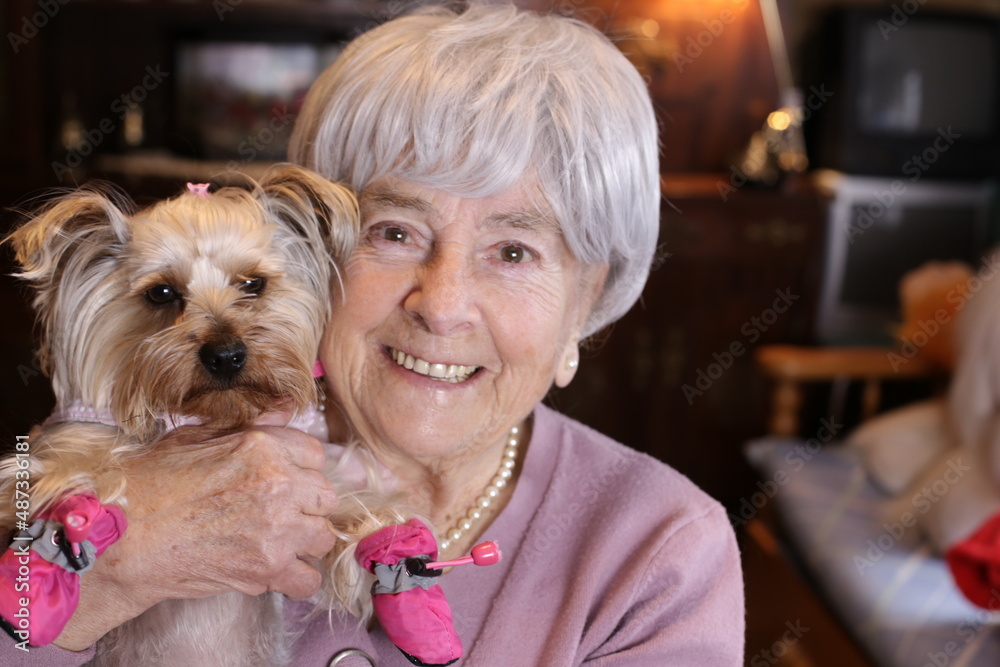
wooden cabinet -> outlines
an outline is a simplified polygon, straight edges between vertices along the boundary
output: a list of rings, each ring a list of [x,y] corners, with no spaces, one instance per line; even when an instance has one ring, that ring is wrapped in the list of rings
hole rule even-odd
[[[313,0],[186,0],[137,2],[133,0],[50,0],[6,0],[0,6],[0,25],[5,36],[4,49],[0,49],[0,118],[6,134],[0,157],[0,204],[6,205],[24,197],[27,192],[54,186],[72,186],[93,175],[98,156],[138,151],[161,150],[192,159],[205,157],[196,139],[182,131],[177,102],[184,82],[179,60],[184,43],[248,43],[278,45],[311,45],[332,51],[354,36],[399,12],[403,5],[376,0],[321,2]],[[68,133],[82,137],[75,148],[66,148]],[[141,138],[135,139],[135,123],[141,123]],[[234,118],[244,109],[230,110]],[[247,156],[236,154],[234,158],[242,162]],[[282,128],[290,134],[291,122]],[[139,108],[141,114],[125,115]]]
[[[673,465],[717,498],[732,506],[752,487],[754,477],[742,458],[741,443],[766,432],[768,397],[766,382],[753,362],[754,350],[765,343],[809,343],[821,265],[826,199],[806,180],[788,182],[778,189],[741,188],[723,198],[728,180],[722,175],[675,175],[665,180],[661,221],[660,256],[639,304],[614,326],[611,334],[597,350],[584,353],[579,373],[569,388],[552,392],[548,400],[560,410],[621,441]]]

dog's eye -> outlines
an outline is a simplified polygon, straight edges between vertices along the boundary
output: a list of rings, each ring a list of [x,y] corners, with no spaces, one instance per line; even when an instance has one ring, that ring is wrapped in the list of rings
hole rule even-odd
[[[165,305],[179,298],[180,296],[173,286],[166,284],[159,284],[145,291],[144,294],[147,300],[156,305]]]
[[[237,284],[238,289],[248,294],[255,295],[259,295],[264,291],[266,284],[266,278],[260,277],[241,279]]]

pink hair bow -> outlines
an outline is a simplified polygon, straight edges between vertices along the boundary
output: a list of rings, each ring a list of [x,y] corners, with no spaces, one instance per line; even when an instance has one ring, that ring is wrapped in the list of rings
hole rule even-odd
[[[187,182],[187,188],[190,193],[203,198],[209,198],[210,194],[208,190],[210,183],[193,183]]]

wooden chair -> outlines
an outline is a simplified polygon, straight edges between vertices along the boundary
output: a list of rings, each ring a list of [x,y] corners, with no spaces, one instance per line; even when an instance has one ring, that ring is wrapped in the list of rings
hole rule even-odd
[[[769,432],[773,435],[796,436],[799,426],[799,414],[803,401],[804,385],[808,383],[826,382],[838,384],[860,381],[863,385],[861,416],[863,420],[875,415],[881,403],[883,381],[918,380],[944,378],[944,372],[917,356],[907,359],[891,348],[873,347],[810,347],[782,345],[760,347],[756,353],[756,362],[764,374],[774,380],[772,411],[769,423]]]

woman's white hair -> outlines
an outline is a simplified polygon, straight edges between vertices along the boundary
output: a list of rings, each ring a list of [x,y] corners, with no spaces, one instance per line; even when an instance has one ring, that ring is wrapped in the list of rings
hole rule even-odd
[[[357,37],[312,86],[292,136],[289,159],[362,191],[368,183],[392,175],[470,198],[497,194],[526,177],[534,179],[548,208],[558,221],[571,252],[585,264],[608,263],[609,276],[581,335],[588,336],[622,316],[639,298],[653,259],[658,231],[660,192],[656,122],[646,85],[636,70],[609,40],[587,24],[560,16],[541,16],[506,5],[473,5],[461,14],[438,6],[393,20]]]

